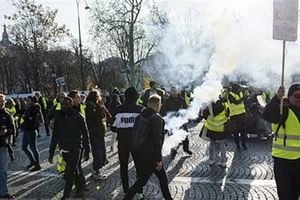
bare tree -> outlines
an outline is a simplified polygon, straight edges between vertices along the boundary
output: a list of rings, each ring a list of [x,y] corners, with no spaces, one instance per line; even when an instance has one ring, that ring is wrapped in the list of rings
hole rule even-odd
[[[37,5],[34,0],[23,0],[15,1],[13,0],[13,6],[18,10],[12,16],[14,23],[10,28],[10,34],[14,43],[19,47],[20,52],[20,56],[19,58],[22,64],[22,69],[26,76],[25,80],[25,84],[32,88],[36,90],[42,90],[45,84],[44,80],[44,76],[46,72],[44,66],[45,53],[49,49],[49,45],[53,45],[55,43],[61,38],[69,34],[69,30],[66,29],[65,25],[59,26],[55,21],[58,10],[52,10],[49,8],[44,9],[42,5],[43,4]]]
[[[138,86],[141,67],[144,61],[155,51],[155,47],[157,46],[159,38],[148,37],[146,33],[146,28],[153,25],[163,25],[167,22],[159,11],[158,7],[154,5],[150,5],[150,1],[140,0],[96,0],[92,10],[92,20],[93,24],[92,28],[95,38],[100,40],[102,43],[101,47],[108,48],[105,50],[110,51],[111,55],[108,57],[119,57],[122,62],[121,72],[126,74],[129,85]]]

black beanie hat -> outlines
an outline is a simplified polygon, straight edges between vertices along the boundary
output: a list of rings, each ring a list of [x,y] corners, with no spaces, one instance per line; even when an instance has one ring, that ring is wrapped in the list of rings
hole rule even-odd
[[[296,83],[292,85],[289,87],[288,93],[288,97],[292,95],[295,91],[300,90],[300,83]]]
[[[130,102],[136,102],[138,97],[138,93],[135,87],[132,86],[132,87],[127,88],[125,91],[125,101]]]

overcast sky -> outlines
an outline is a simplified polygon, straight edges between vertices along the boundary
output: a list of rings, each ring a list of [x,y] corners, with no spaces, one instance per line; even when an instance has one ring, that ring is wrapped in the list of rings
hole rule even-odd
[[[64,24],[68,27],[67,28],[71,30],[72,35],[77,38],[78,38],[78,34],[77,13],[76,0],[35,0],[38,4],[42,3],[44,7],[49,7],[52,9],[59,9],[56,20],[60,25]],[[0,23],[1,25],[0,30],[1,36],[0,36],[2,39],[3,25],[3,24],[7,24],[12,23],[10,20],[4,19],[4,15],[10,15],[14,12],[14,8],[9,0],[0,0]],[[84,0],[80,0],[80,10],[81,28],[83,44],[88,42],[88,23],[89,23],[87,10],[84,9],[85,5],[85,1]]]

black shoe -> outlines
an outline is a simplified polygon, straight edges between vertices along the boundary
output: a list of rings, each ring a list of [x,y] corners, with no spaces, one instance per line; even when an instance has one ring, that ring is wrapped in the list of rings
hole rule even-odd
[[[15,196],[12,195],[8,193],[7,194],[0,196],[0,199],[15,199]]]
[[[33,165],[35,166],[31,169],[29,170],[32,172],[41,170],[41,166],[39,164],[35,164],[37,165]]]
[[[10,154],[10,158],[12,162],[13,160],[14,162],[15,158],[14,154]]]
[[[29,169],[34,166],[35,166],[35,163],[31,162],[28,166],[25,167],[28,169]]]
[[[239,144],[237,144],[236,147],[237,150],[241,150],[241,148]]]
[[[172,160],[175,159],[177,152],[176,150],[172,149],[171,150],[171,158]]]
[[[194,154],[187,148],[182,149],[184,150],[184,152],[188,153],[190,155]]]
[[[242,148],[245,150],[247,150],[247,146],[244,144],[242,144]]]
[[[85,198],[85,192],[82,190],[77,190],[74,196],[76,198]]]
[[[47,132],[47,136],[50,136],[49,132],[48,134]]]
[[[41,135],[36,136],[39,137],[41,137]]]

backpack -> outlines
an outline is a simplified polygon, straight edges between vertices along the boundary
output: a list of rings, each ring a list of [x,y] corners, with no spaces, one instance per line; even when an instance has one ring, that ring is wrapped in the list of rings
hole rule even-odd
[[[149,133],[148,129],[147,128],[150,121],[155,115],[156,114],[152,114],[150,117],[146,118],[144,118],[141,114],[136,117],[132,132],[132,138],[131,151],[141,151],[144,149],[145,149],[146,140],[148,139]]]

